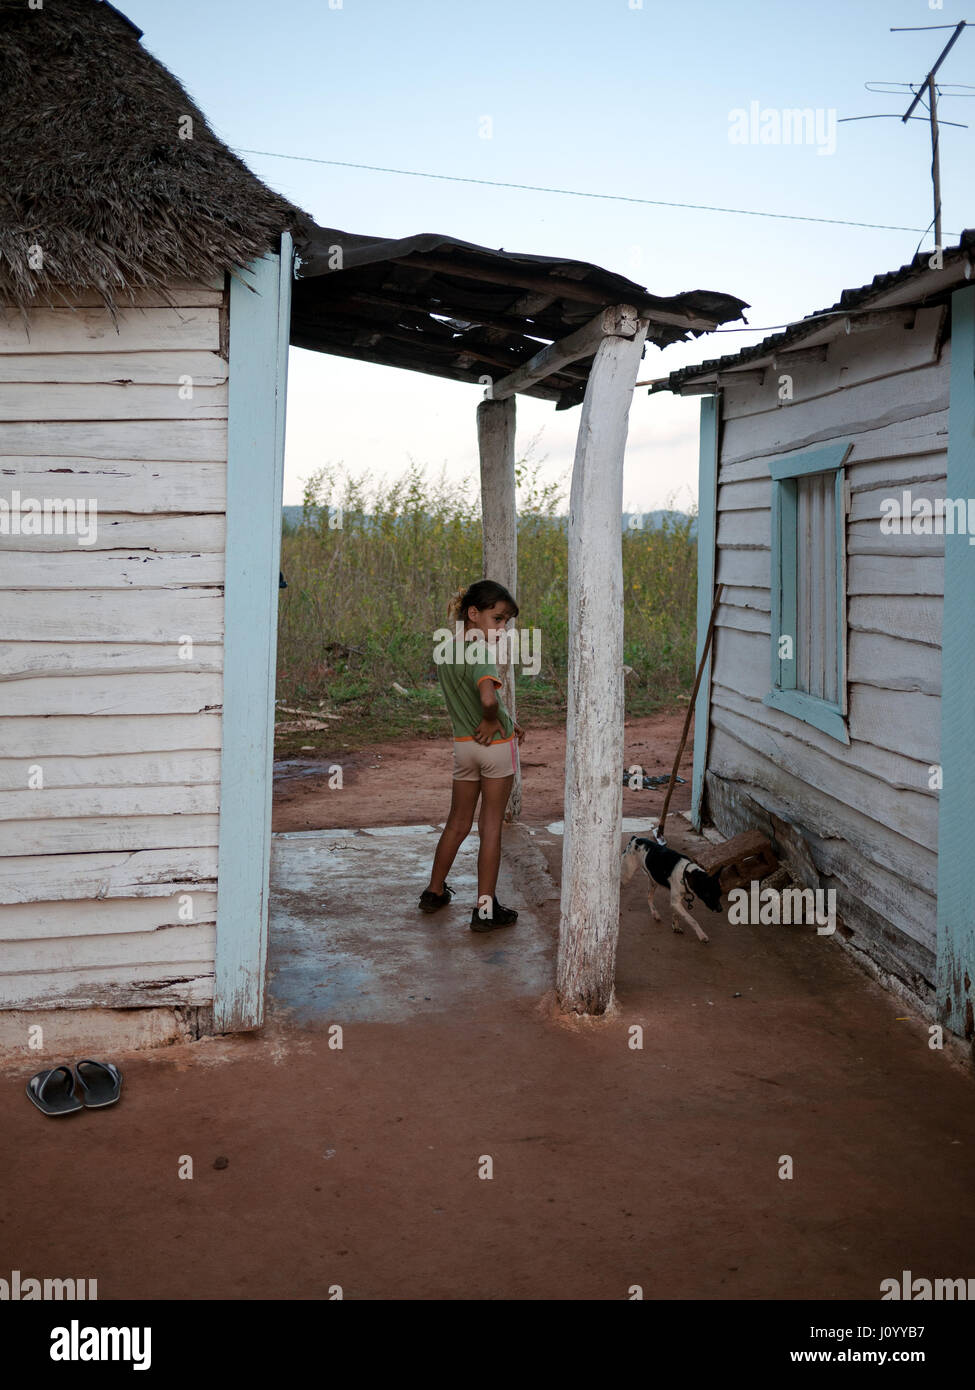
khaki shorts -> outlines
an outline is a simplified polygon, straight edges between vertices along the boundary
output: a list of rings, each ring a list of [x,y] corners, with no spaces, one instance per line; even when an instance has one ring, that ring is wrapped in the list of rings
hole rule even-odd
[[[513,775],[518,768],[518,737],[514,734],[509,740],[496,741],[486,747],[473,739],[454,740],[454,763],[453,780],[478,781],[482,778],[500,778]]]

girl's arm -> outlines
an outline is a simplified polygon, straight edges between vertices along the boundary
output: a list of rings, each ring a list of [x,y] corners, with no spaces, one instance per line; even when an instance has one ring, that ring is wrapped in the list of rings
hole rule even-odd
[[[473,736],[475,740],[484,745],[490,744],[495,733],[503,730],[498,714],[497,688],[492,677],[483,677],[478,686],[482,709],[482,719]]]

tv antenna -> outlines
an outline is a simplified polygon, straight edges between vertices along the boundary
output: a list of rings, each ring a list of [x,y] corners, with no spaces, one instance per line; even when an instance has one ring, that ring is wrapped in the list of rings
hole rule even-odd
[[[931,171],[933,188],[935,247],[939,252],[942,248],[942,219],[939,144],[939,123],[937,111],[938,88],[933,79],[965,27],[969,27],[963,19],[956,25],[893,27],[890,32],[915,32],[923,30],[953,28],[954,32],[925,78],[919,85],[900,83],[888,83],[866,84],[868,91],[882,88],[907,90],[913,94],[913,100],[900,120],[905,123],[911,119],[924,119],[924,117],[914,117],[913,113],[926,94],[929,125],[931,133],[932,155]],[[844,120],[877,119],[886,118],[890,112],[872,116],[840,118]],[[964,91],[950,92],[944,90],[944,95],[959,96],[972,94]],[[943,125],[967,127],[958,122],[942,121]]]

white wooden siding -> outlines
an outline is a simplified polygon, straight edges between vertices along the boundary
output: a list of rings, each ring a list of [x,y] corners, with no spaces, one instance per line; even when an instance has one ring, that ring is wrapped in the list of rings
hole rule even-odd
[[[711,814],[727,834],[770,814],[800,830],[822,886],[837,888],[838,909],[856,945],[920,990],[934,982],[938,793],[929,785],[940,744],[940,652],[943,582],[943,536],[881,535],[879,502],[884,496],[944,497],[950,343],[936,356],[941,310],[921,311],[915,329],[853,334],[830,345],[827,361],[794,368],[794,402],[777,402],[778,371],[768,371],[764,382],[724,388],[718,490],[717,579],[726,585],[716,620],[708,761]],[[761,703],[770,685],[770,459],[840,440],[854,441],[845,469],[852,501],[846,527],[848,651],[849,748],[803,721]]]
[[[82,546],[75,535],[0,534],[0,603],[4,609],[0,670],[0,1007],[198,1005],[212,1000],[216,914],[226,477],[227,362],[221,354],[222,288],[174,286],[175,308],[161,294],[144,294],[114,322],[93,295],[77,296],[72,307],[35,312],[28,333],[15,315],[0,323],[0,498],[19,496],[21,518],[34,498],[96,499],[97,538]],[[43,786],[30,786],[40,768]]]

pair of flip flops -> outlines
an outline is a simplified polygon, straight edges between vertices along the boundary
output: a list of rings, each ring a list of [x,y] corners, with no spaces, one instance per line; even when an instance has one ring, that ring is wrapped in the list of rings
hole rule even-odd
[[[120,1070],[113,1064],[85,1059],[77,1063],[76,1072],[82,1091],[82,1098],[75,1093],[75,1074],[66,1063],[38,1073],[27,1083],[26,1092],[33,1104],[45,1114],[56,1116],[70,1113],[86,1108],[101,1108],[119,1101],[122,1077]]]

